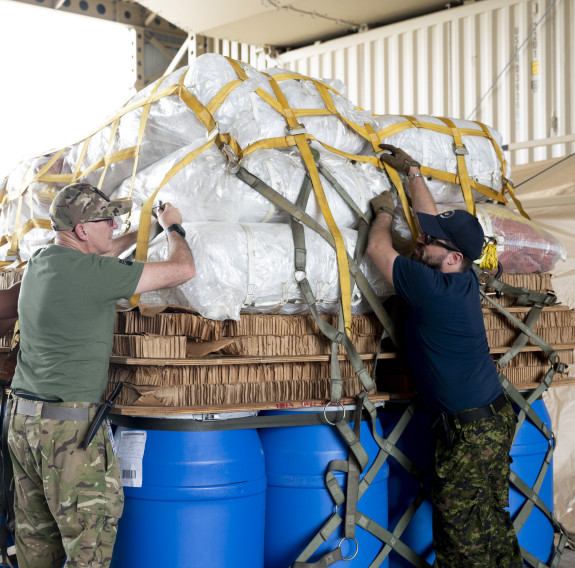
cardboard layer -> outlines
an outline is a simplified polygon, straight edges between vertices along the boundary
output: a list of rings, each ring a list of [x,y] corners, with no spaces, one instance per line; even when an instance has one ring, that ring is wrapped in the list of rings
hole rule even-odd
[[[285,363],[276,363],[271,362],[257,364],[205,366],[160,366],[111,364],[109,373],[111,382],[122,381],[138,385],[161,386],[193,386],[205,384],[213,384],[228,385],[254,383],[279,382],[290,382],[312,380],[321,380],[329,382],[331,375],[331,367],[329,362]],[[343,378],[352,378],[356,376],[350,361],[340,361],[340,373]],[[365,361],[365,368],[369,374],[373,367],[373,362]]]
[[[318,379],[314,380],[284,381],[259,383],[255,382],[217,385],[212,384],[169,386],[158,386],[134,385],[130,383],[126,383],[118,399],[118,405],[130,405],[154,407],[163,406],[227,405],[271,401],[291,401],[321,399],[329,399],[330,390],[329,380]],[[361,391],[361,385],[358,379],[354,377],[342,381],[343,397],[352,397]],[[109,388],[113,388],[116,383],[111,383]]]

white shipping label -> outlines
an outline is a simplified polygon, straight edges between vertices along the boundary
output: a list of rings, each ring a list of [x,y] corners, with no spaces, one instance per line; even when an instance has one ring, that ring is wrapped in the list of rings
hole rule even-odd
[[[142,487],[143,475],[143,471],[142,462],[145,449],[146,439],[147,434],[146,431],[130,430],[125,431],[121,431],[120,439],[118,445],[118,451],[117,455],[120,468],[122,484],[126,487]]]

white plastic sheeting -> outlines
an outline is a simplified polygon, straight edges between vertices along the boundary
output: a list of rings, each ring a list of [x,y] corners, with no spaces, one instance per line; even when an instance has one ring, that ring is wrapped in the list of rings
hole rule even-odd
[[[286,224],[185,223],[186,238],[193,251],[197,276],[175,289],[142,294],[141,303],[153,305],[177,304],[189,306],[205,317],[212,319],[239,319],[240,313],[261,312],[284,314],[300,314],[308,311],[294,274],[294,246],[290,227]],[[317,309],[323,313],[338,313],[340,294],[335,250],[320,236],[310,229],[304,228],[307,252],[306,276],[317,301]],[[359,267],[379,297],[390,297],[394,290],[367,257]],[[148,260],[161,260],[167,256],[168,241],[161,233],[150,245]],[[352,311],[357,314],[371,310],[356,285],[352,293]],[[344,229],[343,235],[347,250],[353,253],[357,236],[356,230]]]
[[[423,166],[454,174],[458,173],[457,155],[454,150],[454,141],[452,136],[423,127],[416,127],[406,129],[385,138],[385,142],[403,149]],[[462,140],[465,150],[464,158],[470,179],[497,191],[503,190],[503,178],[508,178],[511,172],[508,165],[502,173],[501,164],[491,141],[486,137],[474,135],[463,135]],[[460,185],[432,178],[426,181],[436,203],[452,203],[464,201]],[[374,117],[380,131],[397,124],[406,123],[406,117],[393,115],[386,115]],[[452,119],[457,129],[466,129],[478,132],[483,132],[479,125],[471,121]],[[438,117],[417,115],[412,118],[419,122],[445,127],[447,125]],[[502,136],[494,129],[487,127],[498,146],[502,146]],[[473,194],[474,201],[484,201],[489,198],[474,189]]]
[[[215,146],[211,146],[175,175],[162,189],[157,197],[178,207],[186,221],[211,221],[261,223],[266,222],[288,222],[288,215],[229,171],[225,159]],[[247,156],[243,161],[243,166],[292,203],[296,201],[307,173],[299,152],[288,149],[259,149]],[[321,163],[343,188],[362,212],[368,210],[370,199],[390,188],[389,180],[371,163],[352,162],[348,159],[318,147]],[[132,196],[135,204],[140,207],[150,195],[150,188],[158,187],[167,172],[198,147],[197,143],[182,148],[136,174]],[[322,185],[332,214],[339,227],[351,227],[357,222],[357,215],[343,200],[327,179],[320,175]],[[316,199],[312,194],[305,212],[324,226],[326,225]],[[118,197],[127,195],[132,181],[128,179],[113,195]]]
[[[215,143],[225,139],[241,157],[241,165],[290,202],[295,203],[307,170],[293,135],[305,133],[318,158],[319,178],[331,215],[340,231],[357,228],[359,214],[369,211],[369,200],[383,191],[393,188],[398,214],[393,227],[396,246],[408,250],[412,240],[400,202],[385,171],[378,167],[373,148],[375,131],[386,141],[402,147],[427,167],[444,173],[454,181],[458,165],[452,137],[445,133],[445,122],[430,116],[413,117],[422,124],[443,125],[441,133],[412,123],[406,128],[393,129],[406,117],[374,115],[369,111],[359,109],[343,95],[342,85],[275,69],[263,73],[246,64],[211,53],[198,58],[191,66],[177,70],[141,91],[101,129],[58,154],[52,154],[23,163],[11,173],[0,215],[0,229],[9,242],[0,248],[0,254],[18,250],[20,261],[26,261],[34,250],[54,238],[46,223],[49,203],[59,189],[71,181],[86,181],[100,186],[105,193],[114,197],[132,197],[135,203],[130,219],[133,228],[139,225],[142,205],[157,191],[155,201],[171,202],[181,210],[185,223],[217,223],[203,239],[201,228],[195,229],[191,245],[195,258],[205,254],[196,249],[207,239],[215,251],[217,238],[228,244],[230,227],[269,224],[269,228],[256,231],[263,251],[258,254],[258,278],[265,278],[286,261],[293,272],[288,214],[236,177]],[[291,313],[304,307],[286,301],[299,299],[277,284],[258,292],[253,302],[249,301],[250,277],[240,280],[237,275],[226,280],[221,298],[229,298],[229,305],[224,306],[221,299],[204,299],[202,286],[191,284],[171,293],[170,303],[182,303],[209,317],[238,317],[240,309]],[[484,136],[480,124],[455,120],[456,126],[482,135],[464,135],[466,165],[472,180],[498,193],[510,171],[499,160],[501,137],[490,128],[491,138]],[[229,271],[243,270],[253,264],[240,261],[243,253],[227,257],[222,250],[216,255],[205,255],[193,282],[203,282],[204,270],[210,282],[204,287],[216,289],[215,279]],[[428,181],[434,199],[440,204],[460,204],[464,202],[460,186],[433,178]],[[329,294],[324,297],[320,285],[321,308],[330,311],[337,303],[337,281],[317,275],[317,282],[329,283]],[[311,247],[327,247],[319,237],[308,237],[309,267],[332,256],[332,250],[320,254]],[[304,211],[324,227],[328,226],[315,194],[317,186],[311,193]],[[166,258],[167,249],[156,243],[150,252],[150,259]],[[347,204],[326,176],[344,191],[356,207]],[[298,129],[286,128],[288,117],[297,117]],[[225,270],[219,263],[218,256],[228,258]],[[409,194],[409,184],[402,174],[403,189]],[[473,198],[482,202],[486,196],[476,191]],[[355,239],[345,232],[347,245]],[[383,298],[390,290],[380,286]],[[292,282],[284,273],[281,282]]]

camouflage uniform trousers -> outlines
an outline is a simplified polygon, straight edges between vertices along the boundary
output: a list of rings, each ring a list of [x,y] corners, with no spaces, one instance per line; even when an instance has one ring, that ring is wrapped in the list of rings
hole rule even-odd
[[[16,530],[15,536],[18,564],[20,568],[61,568],[67,556],[66,568],[107,568],[111,561],[119,517],[122,513],[124,500],[118,462],[112,448],[106,423],[101,426],[86,451],[78,446],[83,442],[89,425],[88,421],[65,421],[41,418],[38,413],[32,417],[14,413],[18,397],[14,397],[8,439],[14,469]],[[87,403],[49,403],[57,406],[72,407],[87,407]],[[91,420],[96,409],[92,408],[89,415]]]
[[[442,568],[521,568],[523,564],[517,539],[509,514],[504,508],[509,505],[510,452],[516,421],[514,410],[509,403],[495,415],[457,427],[452,451],[446,447],[443,440],[437,439],[433,488],[433,534],[438,566]]]

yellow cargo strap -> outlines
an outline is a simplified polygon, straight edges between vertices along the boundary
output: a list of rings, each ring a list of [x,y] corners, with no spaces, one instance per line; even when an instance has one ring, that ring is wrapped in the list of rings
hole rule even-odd
[[[73,180],[79,179],[80,175],[80,169],[84,159],[90,142],[93,135],[89,135],[84,141],[84,143],[73,172]]]
[[[13,233],[10,238],[10,248],[6,255],[11,256],[17,256],[19,249],[19,241],[26,233],[34,228],[40,228],[50,230],[52,229],[49,221],[40,219],[33,218],[29,220],[22,226],[20,226],[22,204],[24,195],[30,186],[41,178],[45,176],[45,174],[61,156],[65,149],[61,149],[53,155],[32,178],[29,183],[22,187],[19,193],[18,211]],[[32,195],[30,194],[30,201],[29,206],[30,212],[33,212],[33,204]]]
[[[444,117],[438,117],[450,127],[452,136],[454,140],[453,150],[456,156],[459,176],[463,195],[468,212],[474,215],[476,214],[475,208],[475,204],[470,183],[465,157],[468,153],[463,142],[461,134],[459,130],[451,119]]]
[[[316,80],[312,80],[313,83],[330,113],[338,118],[350,127],[354,131],[365,139],[369,141],[369,133],[367,129],[353,122],[341,115],[335,106],[327,85]]]
[[[138,168],[139,159],[141,146],[145,129],[151,108],[152,104],[153,103],[149,102],[143,106],[140,120],[137,143],[135,147],[134,161],[128,195],[128,199],[132,199],[133,189]],[[111,145],[117,128],[120,122],[120,117],[113,124],[110,140],[110,145]],[[126,226],[123,232],[127,232],[130,228],[131,224],[130,218],[132,212],[130,208],[126,220]],[[159,89],[166,77],[165,77],[158,81],[151,93],[152,97]],[[104,177],[107,170],[107,164],[101,175],[98,187],[101,188]]]
[[[298,148],[301,154],[311,179],[314,192],[324,218],[335,241],[342,302],[345,332],[349,336],[351,332],[351,286],[345,245],[339,229],[336,224],[328,204],[308,141],[303,133],[304,127],[297,120],[294,113],[279,86],[272,76],[267,77],[278,100],[283,107],[282,113],[288,125],[288,130],[293,133]],[[302,132],[296,135],[297,130]]]
[[[503,154],[488,128],[480,122],[475,122],[481,129],[457,128],[451,120],[437,117],[446,123],[441,125],[425,121],[420,121],[411,115],[401,115],[406,121],[393,124],[378,131],[377,135],[382,140],[410,128],[420,128],[451,136],[454,140],[458,169],[459,173],[455,174],[423,166],[421,170],[423,175],[461,186],[467,209],[472,212],[472,206],[469,201],[472,197],[471,188],[500,203],[506,203],[504,192],[508,192],[523,216],[529,218],[516,197],[512,186],[509,180],[505,178],[506,162]],[[462,141],[462,136],[477,136],[489,139],[499,160],[503,177],[503,188],[500,192],[469,178],[464,158],[465,148]]]
[[[407,122],[399,122],[388,126],[378,131],[378,135],[382,138],[387,138],[404,130],[415,127],[433,131],[451,136],[452,135],[452,131],[450,127],[446,125],[437,124],[425,121],[420,121],[413,116],[409,115],[398,115],[404,118]],[[491,138],[491,135],[481,130],[466,128],[460,128],[459,131],[462,136],[472,136],[487,137]],[[373,115],[376,116],[385,116],[383,115]]]
[[[410,205],[401,180],[397,171],[386,163],[382,163],[378,158],[378,167],[383,168],[387,174],[396,190],[400,198],[407,222],[411,232],[414,243],[419,235],[417,227],[411,211]],[[380,141],[378,135],[369,124],[366,124],[366,128],[371,142],[375,152],[379,154],[382,150],[379,146]]]
[[[120,123],[120,119],[117,119],[112,125],[108,142],[108,146],[104,157],[105,163],[97,185],[98,188],[101,189],[106,174],[109,166],[107,160],[110,155],[116,135],[116,133]],[[135,166],[137,162],[137,158],[138,154],[136,154]],[[140,144],[140,137],[138,143],[138,149]],[[147,107],[144,107],[145,110]],[[139,129],[142,130],[142,128]]]
[[[154,200],[159,191],[182,169],[188,165],[199,155],[216,142],[213,138],[195,150],[189,153],[169,170],[158,187],[150,197],[146,200],[142,206],[135,256],[135,260],[141,262],[145,262],[147,257],[151,220],[151,214]],[[130,300],[130,306],[133,307],[139,305],[140,295],[136,294]]]
[[[483,130],[489,138],[501,164],[502,179],[504,180],[502,192],[503,196],[507,190],[521,215],[526,218],[530,219],[529,215],[524,210],[520,201],[516,198],[514,188],[511,182],[506,176],[506,160],[498,144],[493,139],[487,126],[481,122],[475,121]]]
[[[452,183],[457,185],[461,185],[461,178],[459,174],[455,174],[432,168],[422,166],[421,170],[424,175],[449,183]],[[474,189],[480,192],[489,198],[499,202],[500,203],[505,203],[505,198],[502,192],[496,191],[489,187],[479,183],[473,180],[469,179],[470,186]]]

